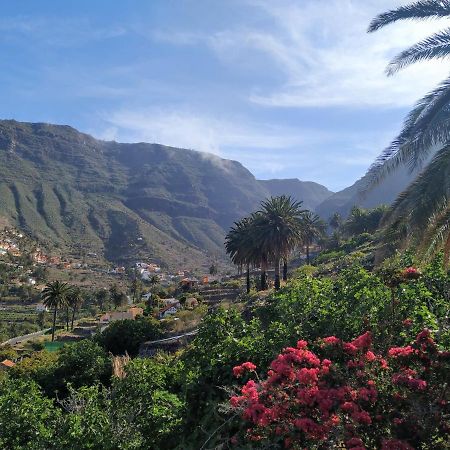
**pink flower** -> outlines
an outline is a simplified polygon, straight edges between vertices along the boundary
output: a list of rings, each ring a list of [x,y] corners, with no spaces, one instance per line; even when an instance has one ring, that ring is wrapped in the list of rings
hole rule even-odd
[[[233,367],[233,375],[236,377],[241,377],[245,372],[246,371],[253,371],[257,368],[256,367],[253,363],[249,362],[246,362],[241,365]]]
[[[354,340],[350,343],[353,345],[359,350],[365,350],[369,349],[372,343],[372,336],[370,332],[365,333]]]
[[[375,360],[376,359],[376,355],[371,351],[367,351],[365,355],[365,357],[366,361],[371,362]]]
[[[414,349],[410,346],[405,346],[407,347],[394,347],[390,349],[389,348],[388,355],[391,357],[395,358],[402,357],[406,357],[414,353]]]
[[[323,341],[325,344],[332,345],[338,345],[341,341],[340,339],[334,336],[330,336],[323,339]]]

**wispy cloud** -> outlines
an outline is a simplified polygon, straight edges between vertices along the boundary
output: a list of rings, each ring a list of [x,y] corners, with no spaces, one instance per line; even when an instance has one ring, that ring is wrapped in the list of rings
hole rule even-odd
[[[226,158],[240,161],[258,177],[277,176],[293,176],[318,181],[335,189],[343,187],[348,183],[345,168],[364,170],[372,161],[381,147],[387,139],[386,133],[367,133],[344,130],[327,132],[305,127],[276,125],[265,122],[256,122],[246,118],[212,117],[207,114],[200,114],[186,107],[159,109],[123,109],[107,113],[102,113],[100,119],[101,123],[96,130],[88,130],[97,137],[107,140],[115,140],[125,142],[151,142],[192,149],[217,155]],[[331,175],[339,169],[340,174],[335,183],[330,183]]]
[[[88,18],[68,18],[47,16],[26,16],[6,17],[0,19],[0,30],[3,34],[3,39],[8,39],[22,37],[27,39],[31,39],[33,43],[40,43],[56,47],[67,47],[84,44],[89,42],[115,38],[123,36],[127,33],[126,27],[121,25],[101,26],[94,23]]]
[[[202,43],[212,50],[224,63],[235,67],[238,71],[262,61],[270,71],[282,73],[283,81],[270,89],[259,86],[256,78],[248,97],[251,102],[265,106],[280,107],[316,107],[339,106],[361,107],[372,106],[402,107],[411,105],[415,100],[448,75],[448,64],[441,62],[423,63],[410,68],[392,78],[387,78],[384,72],[386,65],[396,53],[436,30],[437,22],[399,23],[373,34],[366,33],[371,18],[380,13],[397,5],[390,0],[279,0],[247,0],[259,13],[263,13],[267,20],[251,26],[242,23],[208,35],[197,32],[169,31],[155,31],[154,38],[177,45],[196,45]]]

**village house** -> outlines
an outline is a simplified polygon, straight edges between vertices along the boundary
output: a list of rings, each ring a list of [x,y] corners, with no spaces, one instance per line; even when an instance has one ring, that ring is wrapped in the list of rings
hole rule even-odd
[[[178,305],[179,308],[180,304],[179,301],[175,298],[166,298],[164,299],[160,299],[160,301],[164,307],[170,305]]]
[[[4,359],[0,364],[0,370],[7,370],[15,366],[16,364],[12,361],[8,359]]]
[[[131,307],[126,311],[115,311],[106,313],[101,316],[99,320],[101,324],[109,323],[114,321],[123,320],[135,320],[138,316],[142,316],[144,311],[141,307]]]
[[[157,316],[159,320],[164,319],[172,315],[176,314],[178,310],[177,305],[173,304],[165,307],[160,310],[159,311]]]
[[[187,290],[192,289],[198,284],[198,280],[195,278],[185,278],[180,281],[180,284],[182,288]]]

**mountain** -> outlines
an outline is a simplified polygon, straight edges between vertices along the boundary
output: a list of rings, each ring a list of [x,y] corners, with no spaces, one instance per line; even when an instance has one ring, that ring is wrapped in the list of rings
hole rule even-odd
[[[301,181],[297,179],[272,179],[270,180],[259,180],[259,183],[268,191],[270,195],[275,196],[286,194],[298,201],[303,201],[303,207],[307,209],[313,210],[320,204],[333,195],[333,192],[329,191],[326,187],[317,183],[308,181]]]
[[[386,177],[383,182],[369,190],[364,189],[367,185],[367,175],[356,181],[353,185],[342,190],[332,195],[316,206],[315,210],[323,219],[328,219],[333,213],[338,212],[343,216],[347,216],[351,209],[355,205],[367,208],[372,208],[384,204],[390,205],[402,191],[417,177],[418,171],[411,173],[407,167],[401,167]]]
[[[127,144],[97,140],[68,126],[0,120],[0,222],[16,226],[49,247],[57,247],[66,255],[81,256],[94,252],[112,262],[125,263],[145,256],[173,268],[194,267],[207,263],[211,256],[224,256],[223,243],[226,231],[232,223],[258,207],[260,201],[272,194],[286,193],[303,200],[305,205],[315,205],[321,197],[331,194],[322,186],[297,180],[281,180],[259,181],[239,162],[222,159],[211,154],[147,143]]]
[[[120,262],[146,255],[175,267],[205,261],[205,251],[211,254],[222,253],[225,230],[238,218],[249,213],[267,193],[250,172],[239,163],[190,150],[178,149],[155,144],[124,144],[100,141],[67,126],[0,121],[0,217],[27,232],[47,245],[55,245],[74,253],[97,252],[112,261]]]

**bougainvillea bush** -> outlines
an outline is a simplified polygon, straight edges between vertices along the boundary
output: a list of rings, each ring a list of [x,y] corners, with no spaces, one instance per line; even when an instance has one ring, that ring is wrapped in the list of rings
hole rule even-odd
[[[313,342],[312,350],[306,341],[300,340],[295,347],[287,348],[273,360],[267,373],[262,379],[258,379],[258,368],[250,361],[233,368],[234,376],[248,380],[230,400],[231,408],[242,417],[244,429],[231,439],[237,447],[250,445],[259,448],[323,449],[343,448],[356,450],[371,449],[396,450],[427,449],[450,449],[450,353],[439,350],[429,331],[425,329],[419,333],[411,345],[389,348],[386,354],[378,354],[373,351],[371,332],[366,332],[349,343],[332,336]]]

